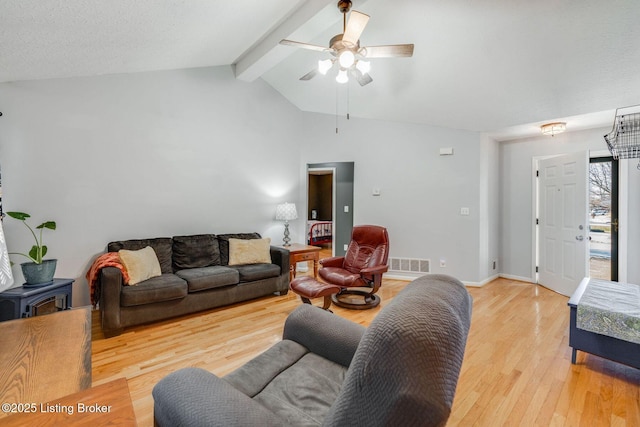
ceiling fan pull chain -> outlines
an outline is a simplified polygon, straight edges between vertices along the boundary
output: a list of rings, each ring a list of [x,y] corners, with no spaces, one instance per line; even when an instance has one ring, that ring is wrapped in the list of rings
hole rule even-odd
[[[336,130],[336,134],[338,134],[338,117],[339,95],[339,91],[337,85],[336,87],[336,103],[335,108],[336,108],[335,112]]]
[[[347,82],[347,109],[346,116],[347,120],[350,120],[350,89],[351,81]]]

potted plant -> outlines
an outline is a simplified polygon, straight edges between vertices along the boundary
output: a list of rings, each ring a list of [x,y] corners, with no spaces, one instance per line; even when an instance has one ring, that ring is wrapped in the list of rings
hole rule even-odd
[[[13,252],[8,253],[24,256],[31,261],[20,264],[27,285],[44,285],[52,282],[57,263],[57,259],[51,259],[45,260],[43,259],[47,252],[47,246],[43,245],[43,238],[42,234],[44,229],[56,230],[56,223],[53,221],[46,221],[35,228],[40,230],[39,237],[34,230],[26,221],[31,215],[21,212],[5,212],[10,217],[22,221],[32,234],[36,243],[27,254],[23,253]]]

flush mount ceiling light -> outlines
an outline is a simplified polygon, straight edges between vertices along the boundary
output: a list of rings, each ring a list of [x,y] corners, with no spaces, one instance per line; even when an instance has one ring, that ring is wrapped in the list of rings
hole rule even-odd
[[[541,126],[541,130],[542,134],[547,135],[553,136],[560,133],[564,132],[566,129],[566,123],[564,122],[553,122],[555,123],[551,123],[545,124]]]
[[[371,64],[365,59],[378,58],[401,57],[409,57],[413,56],[414,44],[406,44],[360,47],[359,39],[370,17],[363,13],[352,10],[347,23],[347,14],[351,8],[351,0],[340,0],[337,4],[338,8],[343,15],[343,33],[335,36],[329,41],[329,47],[315,45],[283,39],[280,44],[293,46],[311,50],[330,53],[334,58],[318,61],[318,68],[312,70],[300,78],[300,80],[311,80],[318,72],[324,75],[337,63],[339,68],[336,81],[340,83],[347,83],[350,76],[354,77],[362,87],[373,81],[369,74]]]

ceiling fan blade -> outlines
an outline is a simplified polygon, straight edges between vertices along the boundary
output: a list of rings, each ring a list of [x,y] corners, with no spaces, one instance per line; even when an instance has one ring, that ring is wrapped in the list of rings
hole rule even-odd
[[[368,58],[378,58],[401,57],[410,57],[413,55],[414,45],[412,44],[401,44],[397,45],[369,46],[361,48],[359,52],[363,57]]]
[[[367,24],[370,17],[363,13],[354,10],[350,14],[343,37],[341,41],[350,43],[355,46],[357,43],[363,31]]]
[[[365,74],[356,68],[355,68],[351,70],[350,70],[353,77],[357,80],[360,85],[360,86],[364,86],[372,82],[373,80],[369,74],[367,73]]]
[[[299,80],[306,81],[311,79],[316,76],[317,72],[318,74],[318,70],[316,67],[309,72],[300,78]]]
[[[332,51],[333,49],[321,46],[305,43],[290,40],[284,39],[280,41],[281,46],[282,45],[287,45],[300,48],[317,51],[323,52],[328,51]]]

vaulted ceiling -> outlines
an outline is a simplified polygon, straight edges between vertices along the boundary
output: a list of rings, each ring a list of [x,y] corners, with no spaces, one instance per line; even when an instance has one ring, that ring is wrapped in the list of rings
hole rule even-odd
[[[353,0],[353,8],[372,16],[360,39],[362,45],[415,43],[415,50],[412,58],[372,59],[372,84],[362,87],[353,82],[340,86],[330,74],[303,81],[298,80],[329,54],[278,45],[279,39],[286,38],[327,46],[331,37],[342,32],[342,17],[333,0],[0,0],[0,82],[227,65],[233,65],[238,79],[250,82],[261,77],[301,110],[331,114],[347,112],[356,117],[427,124],[489,133],[500,140],[537,133],[542,122],[567,120],[569,130],[612,124],[615,108],[640,104],[640,2],[636,0],[396,0]]]

